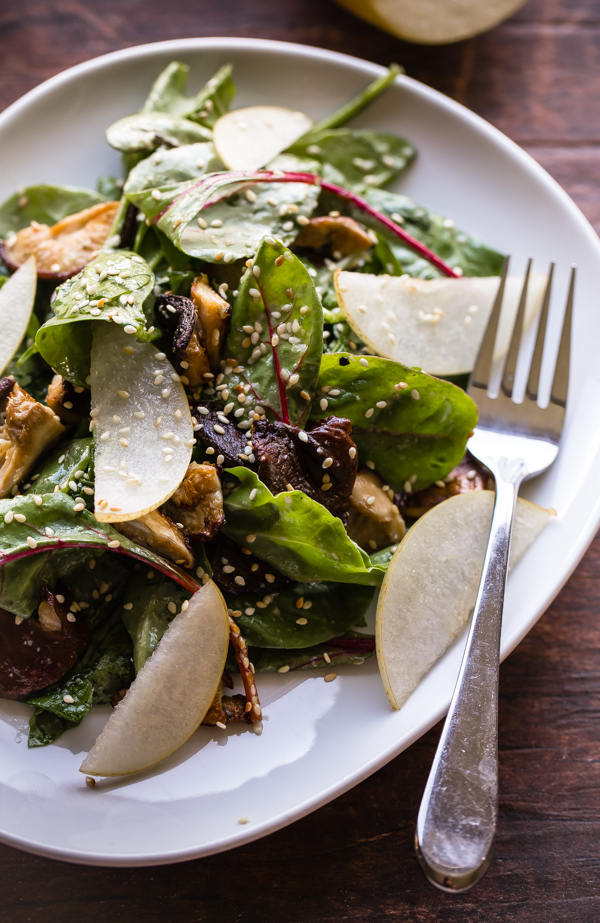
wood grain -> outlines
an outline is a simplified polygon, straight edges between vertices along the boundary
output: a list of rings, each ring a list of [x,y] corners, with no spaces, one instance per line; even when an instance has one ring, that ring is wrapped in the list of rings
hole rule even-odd
[[[455,923],[589,923],[600,920],[600,538],[596,540],[573,577],[541,621],[502,667],[500,727],[501,792],[500,823],[495,857],[487,876],[475,890],[463,896],[441,895],[426,884],[414,860],[412,844],[416,812],[440,729],[436,728],[377,774],[317,813],[257,843],[225,855],[166,868],[121,870],[75,867],[0,847],[1,918],[17,923],[41,919],[63,923],[169,923],[173,921],[259,923]],[[382,63],[399,60],[411,75],[451,95],[498,126],[527,149],[566,188],[596,228],[600,230],[600,0],[531,0],[513,19],[484,36],[443,48],[414,47],[377,31],[326,0],[195,0],[97,0],[93,4],[70,0],[21,0],[0,5],[0,109],[52,74],[82,60],[132,44],[193,35],[256,36],[297,41],[351,53]]]

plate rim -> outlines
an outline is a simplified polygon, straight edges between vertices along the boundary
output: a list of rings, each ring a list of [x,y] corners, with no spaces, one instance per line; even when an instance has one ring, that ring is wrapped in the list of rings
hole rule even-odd
[[[56,847],[0,830],[0,842],[40,856],[81,865],[112,867],[142,867],[171,864],[220,853],[252,842],[306,816],[346,792],[381,768],[415,742],[442,718],[449,705],[449,700],[441,702],[431,721],[417,729],[398,745],[387,748],[356,771],[349,773],[318,793],[271,819],[233,834],[213,844],[138,855],[100,853]],[[366,76],[377,77],[387,70],[383,66],[349,54],[300,43],[260,38],[209,36],[173,39],[130,46],[85,60],[56,74],[29,90],[0,113],[0,133],[32,103],[61,86],[89,73],[111,67],[116,62],[171,51],[179,53],[213,50],[262,51],[297,55],[363,71]],[[600,241],[594,229],[579,207],[554,178],[526,151],[499,129],[457,101],[411,77],[403,75],[399,79],[415,94],[443,108],[461,121],[469,123],[536,177],[553,197],[557,197],[579,225],[600,258]],[[593,540],[600,525],[600,495],[589,509],[585,524],[570,552],[560,581],[546,594],[527,622],[502,648],[501,659],[505,659],[531,629],[566,584]]]

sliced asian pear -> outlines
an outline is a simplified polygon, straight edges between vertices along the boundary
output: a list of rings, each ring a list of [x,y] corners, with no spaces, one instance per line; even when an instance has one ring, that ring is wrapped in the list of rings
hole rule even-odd
[[[407,533],[391,560],[381,589],[376,616],[376,644],[378,661],[384,687],[392,709],[399,709],[422,678],[464,629],[474,608],[495,499],[493,491],[475,491],[457,495],[439,504],[419,519]],[[546,525],[553,512],[522,499],[518,499],[510,552],[510,567],[514,566]]]
[[[32,256],[8,279],[0,289],[0,362],[0,376],[3,373],[15,354],[27,331],[34,305],[37,281],[36,259]]]
[[[339,305],[350,326],[373,352],[411,367],[418,367],[434,375],[458,375],[472,370],[477,353],[499,284],[499,277],[444,278],[424,280],[401,276],[376,275],[339,270],[334,277]],[[522,286],[522,278],[508,277],[506,286],[496,346],[495,358],[507,353]],[[539,308],[546,282],[545,276],[533,272],[530,276],[525,316],[525,328],[530,324]]]
[[[304,135],[312,126],[312,122],[304,113],[277,106],[253,106],[230,111],[218,119],[213,128],[213,142],[217,155],[230,170],[254,171],[264,166]]]
[[[429,0],[417,3],[412,0],[337,0],[340,4],[362,18],[384,30],[408,41],[428,45],[443,44],[460,41],[488,30],[502,22],[524,5],[525,0],[451,0]]]
[[[155,509],[169,499],[183,479],[190,462],[194,442],[193,424],[185,391],[171,363],[153,344],[136,340],[133,327],[122,327],[110,322],[98,321],[94,326],[91,360],[91,398],[95,453],[95,516],[100,522],[121,522],[137,518]]]
[[[226,603],[213,581],[208,581],[189,601],[189,605],[175,616],[151,657],[147,660],[124,697],[116,707],[108,722],[80,767],[82,773],[101,776],[123,775],[145,770],[167,757],[184,744],[202,722],[212,703],[222,677],[229,644],[229,625]]]

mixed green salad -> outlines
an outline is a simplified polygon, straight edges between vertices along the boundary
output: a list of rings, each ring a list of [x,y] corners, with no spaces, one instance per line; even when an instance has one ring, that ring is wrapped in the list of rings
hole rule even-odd
[[[0,696],[31,704],[29,747],[45,746],[79,723],[96,703],[118,702],[151,655],[173,618],[202,584],[212,579],[227,599],[234,644],[208,723],[257,720],[243,696],[230,694],[233,674],[259,672],[364,662],[375,650],[364,619],[393,551],[413,519],[450,493],[484,486],[486,480],[464,453],[478,413],[457,379],[444,380],[375,352],[348,321],[335,286],[340,273],[433,280],[497,276],[504,257],[400,193],[388,190],[417,155],[411,141],[380,131],[351,127],[352,119],[391,84],[400,70],[396,66],[339,110],[314,125],[306,115],[265,105],[232,111],[235,89],[230,65],[223,66],[194,97],[187,94],[188,67],[174,61],[157,78],[142,109],[107,128],[108,143],[122,154],[123,177],[101,176],[95,190],[45,184],[20,189],[0,206],[0,321],[8,339],[0,354]],[[384,299],[363,309],[384,313]]]

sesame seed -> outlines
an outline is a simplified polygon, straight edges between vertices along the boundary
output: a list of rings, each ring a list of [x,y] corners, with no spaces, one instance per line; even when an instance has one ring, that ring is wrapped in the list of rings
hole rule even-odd
[[[112,540],[108,542],[108,547],[111,548],[117,548],[121,546],[121,544],[119,540]]]
[[[256,539],[256,535],[254,534],[250,534],[246,535],[246,541],[248,544],[252,544]]]
[[[333,458],[331,457],[326,457],[322,464],[322,468],[326,469],[330,467],[333,463]]]
[[[369,469],[374,470],[375,468],[375,463],[371,460],[367,460],[366,463],[366,465]]]
[[[419,400],[420,398],[420,394],[418,390],[414,389],[410,391],[411,397],[411,398],[415,400]]]
[[[224,461],[225,460],[223,455],[222,454],[218,454],[216,462],[217,462],[217,465],[223,465]]]
[[[366,368],[369,368],[369,363],[367,359],[363,357],[359,359],[359,363],[362,364],[360,365]]]
[[[9,510],[6,514],[4,520],[6,524],[10,524],[13,520],[14,514],[12,510]]]
[[[124,438],[120,438],[119,440],[119,444],[123,447],[128,447],[128,441]]]
[[[117,394],[120,398],[125,400],[129,398],[129,392],[128,392],[124,390],[117,390]]]
[[[299,617],[301,618],[296,619],[296,624],[303,626],[307,624],[308,620],[304,617]]]
[[[386,407],[387,406],[387,402],[382,400],[382,401],[377,402],[376,405],[377,408],[382,409]]]
[[[25,523],[26,519],[26,517],[24,514],[16,513],[15,512],[14,517],[14,518],[17,522],[21,523]]]
[[[33,537],[29,536],[27,538],[27,543],[29,547],[33,549],[37,548],[37,542]]]
[[[365,413],[365,417],[368,418],[369,418],[372,416],[374,412],[374,408],[369,408]]]
[[[324,681],[328,683],[333,681],[337,678],[337,674],[335,672],[333,673],[328,674],[324,677]]]
[[[63,696],[63,701],[67,704],[74,704],[74,698],[70,694],[66,694],[64,695]]]
[[[393,386],[395,390],[404,390],[408,388],[408,384],[407,383],[402,381]]]
[[[249,818],[247,817],[243,817],[238,819],[238,824],[243,825],[245,825],[249,823]],[[246,191],[249,192],[250,190]]]
[[[135,334],[136,330],[135,326],[129,324],[124,326],[123,329],[126,334]]]
[[[235,583],[241,586],[245,586],[245,582],[244,578],[238,575],[234,579]]]
[[[328,402],[327,399],[323,398],[320,402],[320,407],[322,411],[326,410],[328,406]]]
[[[176,614],[177,610],[177,608],[176,604],[172,601],[168,603],[168,611],[172,614]]]
[[[225,434],[225,430],[222,425],[216,424],[214,426],[214,431],[219,434]]]
[[[84,510],[86,506],[84,500],[80,500],[74,505],[73,509],[75,512],[79,512]]]
[[[357,449],[353,446],[349,448],[349,456],[351,459],[355,458],[357,453]]]
[[[469,481],[471,481],[475,479],[476,475],[476,471],[473,469],[469,470],[469,471],[466,476]]]

